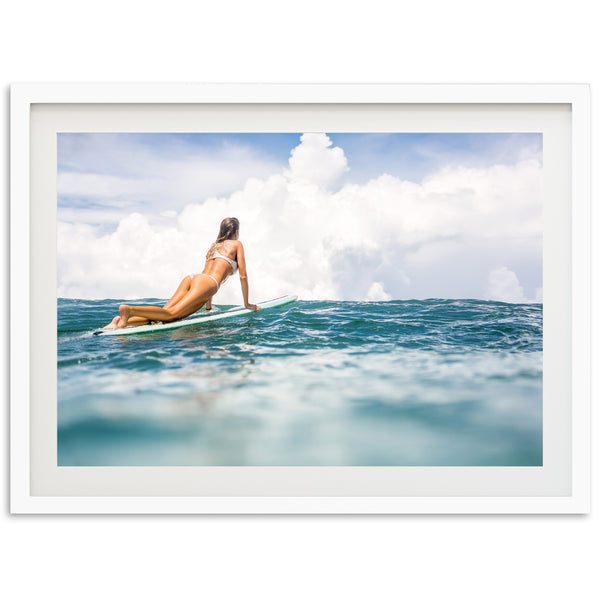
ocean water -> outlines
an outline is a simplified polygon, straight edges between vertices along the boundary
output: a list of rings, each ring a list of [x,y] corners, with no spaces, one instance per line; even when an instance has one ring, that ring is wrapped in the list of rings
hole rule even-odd
[[[117,312],[119,300],[58,300],[58,464],[62,466],[205,466],[281,465],[288,466],[509,466],[542,464],[542,304],[519,305],[475,300],[443,300],[372,302],[325,302],[305,301],[232,319],[160,333],[119,337],[92,336],[91,331],[108,322]],[[158,299],[144,299],[139,304],[158,304]]]

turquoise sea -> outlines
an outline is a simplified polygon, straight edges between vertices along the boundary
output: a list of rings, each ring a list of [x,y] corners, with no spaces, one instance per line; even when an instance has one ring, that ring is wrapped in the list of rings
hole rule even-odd
[[[426,300],[378,302],[327,302],[305,301],[232,319],[160,333],[119,337],[92,336],[92,331],[110,321],[123,301],[58,299],[58,466],[152,466],[215,465],[357,466],[542,465],[542,304],[511,304],[474,300]],[[143,299],[138,304],[161,304],[159,299]]]

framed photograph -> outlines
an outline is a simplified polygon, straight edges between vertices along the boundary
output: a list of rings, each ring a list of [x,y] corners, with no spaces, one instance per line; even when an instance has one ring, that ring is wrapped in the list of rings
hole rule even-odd
[[[586,85],[20,85],[11,87],[11,513],[586,513],[590,504],[590,104]]]

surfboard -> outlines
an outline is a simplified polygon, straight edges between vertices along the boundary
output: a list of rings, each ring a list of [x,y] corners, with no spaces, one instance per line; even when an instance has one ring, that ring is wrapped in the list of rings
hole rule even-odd
[[[151,325],[132,326],[119,329],[104,330],[100,329],[93,332],[93,335],[100,336],[117,336],[160,332],[227,319],[255,313],[252,309],[247,309],[243,306],[237,306],[232,308],[224,310],[214,309],[208,312],[196,313],[184,319],[168,323],[159,322]],[[279,307],[292,303],[297,300],[297,296],[288,295],[259,303],[258,304],[261,310]]]

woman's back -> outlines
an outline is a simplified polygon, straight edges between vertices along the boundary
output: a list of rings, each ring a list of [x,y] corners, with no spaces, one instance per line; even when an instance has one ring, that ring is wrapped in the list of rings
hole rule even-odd
[[[206,256],[207,262],[203,273],[216,276],[222,281],[230,275],[234,273],[238,270],[237,255],[237,250],[240,242],[236,240],[226,240],[217,244],[213,244]]]

